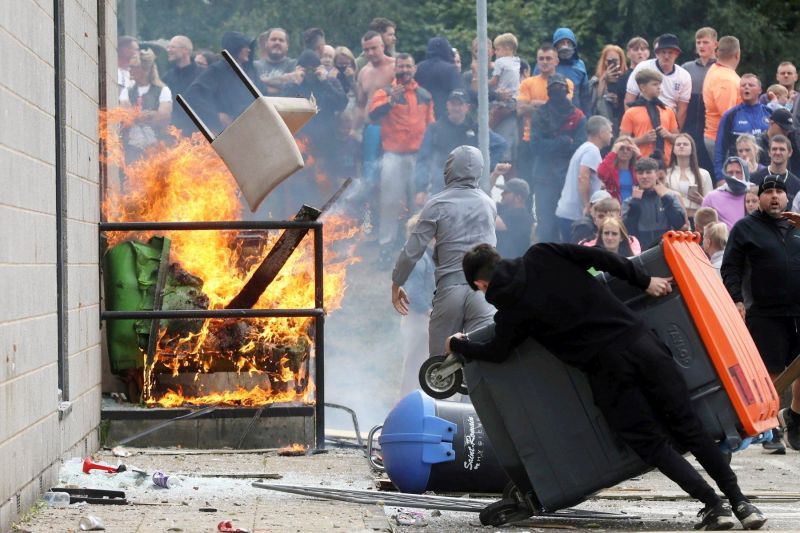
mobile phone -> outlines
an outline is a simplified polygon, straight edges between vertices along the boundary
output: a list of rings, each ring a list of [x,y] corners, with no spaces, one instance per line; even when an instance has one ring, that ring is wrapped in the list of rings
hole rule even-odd
[[[619,63],[618,59],[614,58],[609,58],[607,59],[606,60],[606,66],[610,69],[615,69],[619,67]]]
[[[690,185],[688,188],[688,193],[690,194],[695,193],[695,194],[699,193],[699,190],[697,186],[695,185]]]

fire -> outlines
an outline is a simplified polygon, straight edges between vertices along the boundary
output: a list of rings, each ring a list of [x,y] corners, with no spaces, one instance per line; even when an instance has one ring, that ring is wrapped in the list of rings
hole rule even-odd
[[[290,445],[279,449],[278,451],[278,455],[285,456],[295,456],[304,455],[307,451],[307,446],[298,443],[294,443]]]
[[[291,401],[314,402],[314,385],[308,374],[309,358],[313,357],[313,318],[289,318],[250,319],[246,321],[207,319],[198,331],[175,339],[161,330],[153,364],[145,369],[147,404],[173,407],[188,403],[199,405],[258,405]],[[110,183],[103,206],[108,222],[157,221],[208,221],[241,219],[243,207],[235,180],[209,143],[199,133],[187,139],[173,130],[171,143],[161,143],[133,164],[126,164],[120,129],[136,121],[137,109],[117,109],[102,112],[99,132],[107,150],[106,161],[120,168],[123,176],[120,184]],[[245,250],[236,231],[175,231],[157,233],[171,239],[170,262],[179,264],[187,273],[202,279],[202,292],[208,297],[208,309],[221,309],[237,295],[281,233],[271,231],[264,237],[265,245]],[[253,308],[314,308],[313,236],[310,231]],[[346,287],[346,268],[360,259],[353,255],[358,229],[352,220],[339,214],[325,218],[324,304],[328,313],[340,307]],[[174,375],[196,372],[196,378],[221,366],[228,371],[264,378],[261,385],[197,397],[185,397],[180,389],[170,390],[158,398],[152,387],[157,367]],[[126,239],[146,240],[154,234],[117,232],[107,234],[109,248]]]

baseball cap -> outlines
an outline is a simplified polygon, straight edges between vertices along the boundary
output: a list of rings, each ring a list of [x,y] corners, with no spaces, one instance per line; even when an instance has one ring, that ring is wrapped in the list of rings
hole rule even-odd
[[[788,132],[792,132],[795,131],[795,124],[791,112],[783,108],[779,108],[771,113],[770,120],[771,120],[784,130]]]
[[[785,193],[787,190],[786,183],[781,177],[774,175],[769,175],[764,178],[763,182],[759,185],[758,192],[759,197],[763,192],[773,189],[783,190]]]
[[[530,189],[528,183],[523,180],[519,178],[513,178],[502,184],[497,187],[503,191],[507,191],[511,193],[516,194],[526,199],[530,194]]]
[[[553,73],[553,74],[549,76],[547,84],[548,89],[551,86],[558,84],[563,85],[567,88],[567,82],[566,77],[561,74],[557,73]]]
[[[592,194],[590,200],[590,204],[593,205],[605,199],[612,197],[610,193],[605,190],[599,190]]]
[[[665,49],[676,49],[679,53],[682,51],[679,44],[679,41],[676,35],[672,34],[663,34],[656,39],[655,44],[655,52]]]
[[[466,92],[461,89],[456,89],[451,91],[448,96],[447,101],[455,100],[459,100],[463,103],[469,103],[470,99]]]

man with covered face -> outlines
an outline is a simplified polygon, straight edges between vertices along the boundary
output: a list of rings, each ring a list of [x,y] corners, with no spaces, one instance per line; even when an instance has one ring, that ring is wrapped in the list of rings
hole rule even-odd
[[[454,333],[475,329],[491,322],[494,310],[480,293],[472,291],[467,283],[462,267],[464,253],[481,242],[496,244],[495,225],[496,207],[491,198],[477,185],[485,166],[480,151],[473,146],[459,146],[450,153],[444,168],[444,190],[430,198],[423,207],[418,222],[411,232],[396,262],[392,275],[392,304],[402,316],[408,313],[409,299],[403,287],[415,264],[423,254],[430,241],[434,239],[434,254],[436,286],[429,326],[429,355],[441,355],[447,338]]]
[[[583,112],[572,104],[568,97],[568,86],[566,78],[557,72],[547,79],[548,101],[533,112],[531,119],[530,144],[530,155],[532,159],[531,175],[537,219],[536,238],[537,242],[559,242],[560,234],[555,211],[565,182],[570,160],[578,147],[587,140],[586,118]]]
[[[733,226],[725,251],[721,268],[723,282],[745,321],[768,371],[773,379],[785,369],[800,352],[800,276],[797,269],[800,264],[800,214],[785,212],[788,202],[786,182],[778,176],[769,175],[758,185],[759,209],[741,219]],[[800,380],[794,380],[791,406],[780,411],[779,418],[786,431],[786,440],[791,449],[800,450]],[[776,431],[772,443],[764,443],[764,448],[779,454],[785,453],[780,431]],[[749,298],[745,298],[745,287],[749,288]],[[749,282],[744,276],[749,269]]]
[[[557,53],[558,61],[555,71],[574,83],[574,95],[572,99],[573,104],[580,109],[588,116],[590,112],[591,97],[590,93],[589,80],[585,64],[578,54],[577,38],[571,29],[565,27],[556,29],[553,35],[552,44]],[[540,69],[538,63],[532,74],[540,74]]]
[[[411,207],[415,188],[413,183],[416,154],[420,147],[426,128],[434,120],[432,95],[415,81],[414,76],[416,70],[413,57],[409,54],[401,53],[396,56],[395,67],[395,77],[390,86],[376,91],[369,106],[369,119],[381,125],[381,146],[383,150],[380,174],[379,224],[378,235],[383,263],[389,263],[390,254]]]
[[[730,230],[736,222],[746,216],[745,198],[750,182],[749,167],[745,161],[737,157],[728,157],[723,166],[723,175],[725,182],[721,187],[710,192],[703,198],[702,207],[709,207],[717,211],[720,221],[726,224]]]

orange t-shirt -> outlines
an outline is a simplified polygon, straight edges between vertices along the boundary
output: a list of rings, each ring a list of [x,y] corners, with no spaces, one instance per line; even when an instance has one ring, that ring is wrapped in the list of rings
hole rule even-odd
[[[517,101],[527,102],[537,100],[542,100],[547,101],[549,98],[547,91],[547,79],[541,75],[532,76],[522,81],[520,85],[517,97]],[[531,118],[530,114],[524,116],[523,125],[523,132],[522,139],[525,141],[530,141]],[[567,79],[568,92],[567,97],[571,100],[573,96],[574,84],[571,79]]]
[[[422,142],[427,125],[434,121],[432,96],[426,90],[420,87],[416,81],[412,81],[405,85],[405,102],[393,104],[389,112],[380,119],[381,129],[381,143],[384,151],[399,153],[412,153],[418,151]],[[379,107],[388,104],[390,100],[389,90],[383,88],[374,92],[369,108],[370,113]],[[391,85],[396,86],[396,80]]]
[[[624,114],[620,126],[620,133],[628,134],[634,137],[639,137],[654,129],[651,122],[645,106],[636,106],[629,108]],[[671,109],[659,107],[660,122],[663,127],[670,132],[676,132],[678,128],[677,120],[675,114]],[[639,145],[641,157],[647,157],[654,153],[656,142]],[[668,163],[671,155],[672,143],[665,140],[664,147],[664,162]]]
[[[719,123],[723,114],[728,110],[741,103],[740,86],[740,78],[736,73],[734,69],[715,63],[709,69],[704,79],[702,92],[705,109],[705,125],[704,136],[716,141]]]

